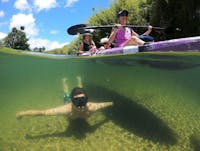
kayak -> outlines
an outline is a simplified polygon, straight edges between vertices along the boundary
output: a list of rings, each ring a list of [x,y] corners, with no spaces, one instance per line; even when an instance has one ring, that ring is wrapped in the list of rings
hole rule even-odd
[[[97,51],[96,53],[86,52],[81,55],[82,56],[89,56],[96,55],[94,56],[102,55],[121,54],[125,54],[141,52],[166,52],[173,51],[177,52],[190,51],[200,51],[200,36],[195,36],[197,37],[192,37],[175,39],[163,41],[149,43],[142,46],[131,46],[119,47],[108,49],[101,51]]]

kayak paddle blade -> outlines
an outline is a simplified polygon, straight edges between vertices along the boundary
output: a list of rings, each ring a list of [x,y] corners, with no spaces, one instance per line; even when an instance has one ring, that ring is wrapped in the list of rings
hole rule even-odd
[[[84,33],[84,27],[88,26],[85,24],[80,24],[72,26],[67,29],[67,33],[70,35],[75,35]]]

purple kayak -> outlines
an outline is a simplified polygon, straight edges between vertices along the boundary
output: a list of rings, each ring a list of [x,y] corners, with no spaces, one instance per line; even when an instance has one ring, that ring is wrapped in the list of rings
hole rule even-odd
[[[174,52],[192,51],[200,51],[200,36],[198,36],[196,37],[181,38],[177,39],[163,41],[155,42],[150,43],[143,46],[132,46],[120,47],[109,49],[102,51],[98,51],[94,54],[91,54],[89,51],[81,55],[83,56],[89,56],[94,55],[96,56],[118,54],[126,54],[140,52],[149,52],[153,51],[157,52],[157,51],[161,52],[176,51]]]

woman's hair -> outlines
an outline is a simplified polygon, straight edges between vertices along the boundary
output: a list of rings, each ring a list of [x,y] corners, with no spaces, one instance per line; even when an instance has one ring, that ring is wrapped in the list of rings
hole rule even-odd
[[[92,41],[92,38],[93,40],[92,35],[93,34],[86,33],[84,34],[83,35],[82,41],[85,42],[87,42],[85,38],[87,37],[85,36],[90,36],[89,44],[90,43],[91,45]]]

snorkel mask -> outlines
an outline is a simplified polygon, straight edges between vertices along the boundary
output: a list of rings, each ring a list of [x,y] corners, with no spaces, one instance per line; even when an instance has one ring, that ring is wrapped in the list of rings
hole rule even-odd
[[[85,97],[79,97],[75,98],[72,100],[73,104],[77,107],[82,108],[86,105],[87,101],[87,97],[83,96]]]
[[[73,89],[71,93],[71,98],[72,102],[76,107],[81,108],[85,107],[85,106],[87,103],[88,98],[83,88],[81,88],[77,87]],[[80,96],[81,97],[78,96],[79,94]],[[84,95],[81,95],[82,94]]]

